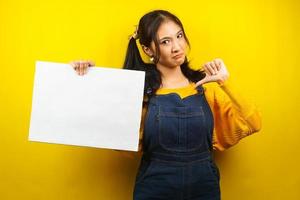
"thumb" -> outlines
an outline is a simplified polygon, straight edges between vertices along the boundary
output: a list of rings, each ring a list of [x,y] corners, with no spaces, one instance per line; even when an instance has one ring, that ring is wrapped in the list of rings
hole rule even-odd
[[[87,62],[89,67],[95,66],[95,62],[91,60],[88,60]]]
[[[199,87],[198,86],[203,84],[207,82],[207,78],[206,77],[202,79],[195,84],[195,87]]]

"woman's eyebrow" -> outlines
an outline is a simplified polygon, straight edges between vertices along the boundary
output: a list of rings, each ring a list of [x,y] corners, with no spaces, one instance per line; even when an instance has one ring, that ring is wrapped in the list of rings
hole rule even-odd
[[[166,36],[164,37],[158,40],[160,40],[160,41],[164,39],[170,39],[172,37]],[[175,35],[176,35],[182,31],[183,30],[179,30]]]

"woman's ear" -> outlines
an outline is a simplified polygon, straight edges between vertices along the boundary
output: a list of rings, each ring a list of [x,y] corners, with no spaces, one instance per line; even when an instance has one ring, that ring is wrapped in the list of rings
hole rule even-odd
[[[152,50],[148,47],[147,47],[144,45],[142,45],[142,48],[145,53],[150,57],[152,57],[154,54]]]

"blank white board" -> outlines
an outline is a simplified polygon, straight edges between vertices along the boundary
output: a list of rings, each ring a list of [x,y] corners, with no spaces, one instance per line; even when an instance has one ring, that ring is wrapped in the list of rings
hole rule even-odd
[[[29,140],[32,141],[72,145],[122,150],[137,151],[138,149],[139,132],[141,119],[145,72],[141,71],[111,68],[105,67],[90,67],[87,74],[83,76],[79,76],[72,67],[68,64],[50,62],[36,61],[30,122],[29,135]]]

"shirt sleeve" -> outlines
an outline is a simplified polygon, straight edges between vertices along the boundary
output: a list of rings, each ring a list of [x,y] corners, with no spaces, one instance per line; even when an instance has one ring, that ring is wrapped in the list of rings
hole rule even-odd
[[[261,114],[256,105],[248,100],[244,99],[231,82],[227,79],[226,81],[220,84],[215,84],[209,95],[211,99],[209,101],[214,117],[213,145],[213,149],[216,150],[222,151],[236,144],[243,138],[257,132],[261,129]]]

